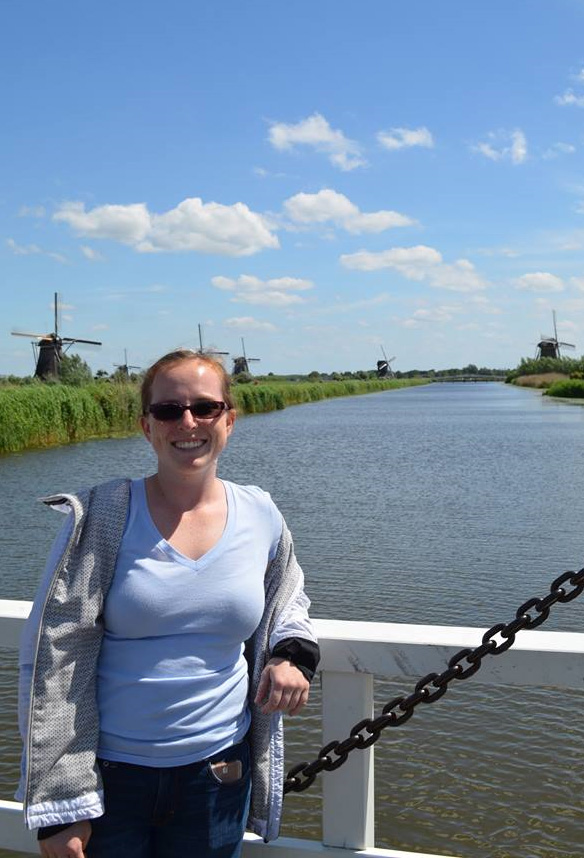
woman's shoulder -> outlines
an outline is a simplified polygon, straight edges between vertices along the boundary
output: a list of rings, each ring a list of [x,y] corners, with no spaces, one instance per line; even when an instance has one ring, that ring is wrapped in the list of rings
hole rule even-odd
[[[274,507],[276,506],[269,493],[256,485],[244,485],[225,480],[222,480],[223,484],[226,485],[236,499],[245,502]]]
[[[281,529],[282,516],[278,508],[271,497],[270,493],[255,485],[243,485],[224,480],[223,482],[227,489],[230,493],[237,508],[243,511],[244,509],[250,515],[256,517],[268,518],[279,529]]]

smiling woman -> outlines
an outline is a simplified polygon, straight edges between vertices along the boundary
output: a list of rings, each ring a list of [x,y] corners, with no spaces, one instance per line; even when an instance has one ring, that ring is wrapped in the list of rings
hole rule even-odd
[[[142,388],[142,431],[157,455],[157,472],[143,480],[116,480],[75,495],[50,497],[47,502],[70,512],[55,544],[25,632],[21,654],[21,726],[26,743],[21,790],[28,827],[40,829],[41,853],[46,858],[97,858],[130,852],[138,858],[171,858],[185,854],[226,858],[239,856],[245,824],[266,839],[277,837],[282,799],[282,713],[296,714],[303,708],[318,661],[318,649],[307,612],[309,605],[287,527],[268,494],[255,486],[242,486],[217,478],[217,463],[236,422],[228,374],[213,358],[182,349],[165,355],[147,371]],[[76,635],[62,634],[73,625]]]

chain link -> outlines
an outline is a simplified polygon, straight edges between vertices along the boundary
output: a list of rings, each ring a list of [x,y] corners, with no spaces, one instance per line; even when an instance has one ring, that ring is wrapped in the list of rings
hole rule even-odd
[[[397,697],[388,702],[376,718],[365,718],[353,726],[348,737],[342,741],[334,740],[323,747],[312,762],[301,762],[288,771],[284,784],[284,794],[291,792],[301,792],[309,788],[321,771],[332,771],[344,764],[353,750],[368,748],[376,742],[385,728],[401,726],[412,717],[417,706],[432,703],[441,698],[448,689],[450,682],[467,679],[481,668],[483,657],[502,654],[512,646],[519,631],[536,628],[548,619],[551,607],[558,603],[567,603],[584,592],[584,567],[577,572],[567,571],[553,581],[548,595],[542,598],[535,597],[528,600],[517,609],[515,619],[506,624],[499,622],[483,634],[481,644],[473,649],[465,648],[453,655],[448,662],[448,668],[441,673],[429,673],[418,681],[410,695]]]

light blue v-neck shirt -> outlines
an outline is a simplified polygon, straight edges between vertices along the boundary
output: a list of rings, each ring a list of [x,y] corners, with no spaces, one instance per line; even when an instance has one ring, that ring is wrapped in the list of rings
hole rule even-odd
[[[98,700],[101,728],[98,755],[106,759],[160,767],[182,765],[206,758],[243,739],[249,725],[247,705],[248,675],[242,645],[259,624],[264,608],[264,573],[277,548],[282,529],[282,517],[268,494],[253,486],[239,486],[224,480],[228,510],[226,526],[218,542],[197,561],[183,555],[162,538],[149,513],[143,479],[132,481],[129,516],[104,610],[105,632],[98,667]]]

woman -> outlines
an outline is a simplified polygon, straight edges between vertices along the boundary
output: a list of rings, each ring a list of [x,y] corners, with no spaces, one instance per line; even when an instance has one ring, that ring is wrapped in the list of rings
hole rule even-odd
[[[157,473],[143,480],[117,480],[78,494],[44,499],[68,512],[67,522],[55,543],[24,635],[21,650],[21,730],[24,738],[23,773],[18,795],[24,802],[27,826],[39,829],[41,854],[47,858],[176,858],[186,856],[229,858],[239,855],[245,823],[268,840],[278,835],[282,793],[282,713],[297,714],[306,702],[311,678],[318,662],[318,649],[307,614],[308,601],[287,526],[268,495],[256,487],[240,486],[217,479],[217,461],[232,431],[236,417],[226,372],[214,358],[183,349],[165,355],[146,372],[142,387],[142,429],[158,459]]]

